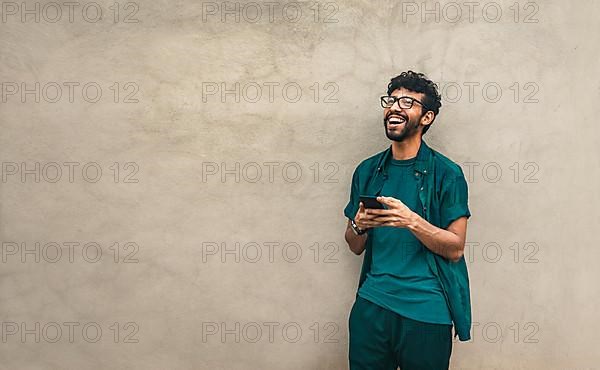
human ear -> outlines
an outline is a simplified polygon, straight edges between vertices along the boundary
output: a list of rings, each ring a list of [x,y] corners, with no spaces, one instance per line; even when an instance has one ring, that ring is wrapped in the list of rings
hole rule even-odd
[[[421,118],[421,124],[426,125],[428,125],[432,123],[434,119],[435,115],[436,114],[432,111],[427,111]]]

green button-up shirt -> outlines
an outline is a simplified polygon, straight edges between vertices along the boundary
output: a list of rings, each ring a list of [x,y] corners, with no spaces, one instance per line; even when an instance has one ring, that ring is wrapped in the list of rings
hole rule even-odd
[[[417,155],[415,166],[415,175],[418,179],[419,198],[423,209],[417,209],[418,214],[433,225],[445,229],[456,219],[463,216],[470,217],[468,205],[468,187],[461,167],[448,158],[431,148],[422,140]],[[471,316],[470,294],[468,272],[464,256],[457,262],[453,262],[427,249],[427,262],[434,274],[439,280],[450,311],[455,331],[461,341],[470,340]],[[360,195],[380,195],[384,182],[388,175],[388,166],[392,153],[391,145],[387,149],[361,162],[354,171],[349,201],[343,212],[347,218],[353,219],[358,211]],[[365,280],[372,263],[372,238],[369,234],[366,243],[364,257],[358,287],[359,288]]]

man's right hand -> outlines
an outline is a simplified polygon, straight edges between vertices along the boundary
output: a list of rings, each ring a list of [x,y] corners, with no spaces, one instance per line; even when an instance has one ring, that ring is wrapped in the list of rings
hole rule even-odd
[[[377,219],[378,215],[369,214],[363,203],[359,201],[359,208],[355,216],[354,221],[359,228],[365,230],[374,227],[378,227],[381,223]]]
[[[351,251],[357,255],[360,255],[364,250],[366,245],[366,241],[368,237],[367,233],[360,235],[356,235],[352,229],[350,224],[350,220],[348,220],[348,225],[346,230],[345,237]],[[373,227],[379,226],[379,222],[374,220],[376,216],[368,213],[362,202],[359,202],[359,209],[355,216],[354,221],[358,227],[364,230]]]

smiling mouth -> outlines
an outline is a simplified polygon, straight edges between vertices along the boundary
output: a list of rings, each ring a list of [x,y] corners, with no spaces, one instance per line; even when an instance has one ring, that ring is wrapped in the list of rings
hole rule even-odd
[[[404,117],[396,115],[392,115],[387,118],[388,126],[398,126],[403,124],[406,123],[406,119]]]

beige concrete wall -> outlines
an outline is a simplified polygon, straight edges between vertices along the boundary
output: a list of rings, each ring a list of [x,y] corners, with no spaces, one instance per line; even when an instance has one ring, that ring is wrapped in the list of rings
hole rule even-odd
[[[445,106],[426,139],[430,145],[461,164],[469,179],[471,218],[469,223],[467,255],[472,287],[473,341],[454,344],[452,369],[589,369],[598,367],[598,212],[598,126],[595,116],[599,93],[597,2],[509,1],[458,3],[371,1],[239,3],[137,0],[129,3],[93,2],[67,3],[3,2],[0,30],[1,128],[0,238],[2,246],[0,369],[343,369],[347,367],[347,317],[354,298],[361,259],[348,252],[343,239],[345,220],[341,211],[347,202],[351,173],[359,161],[387,147],[378,100],[390,77],[410,68],[425,72],[442,86]]]

